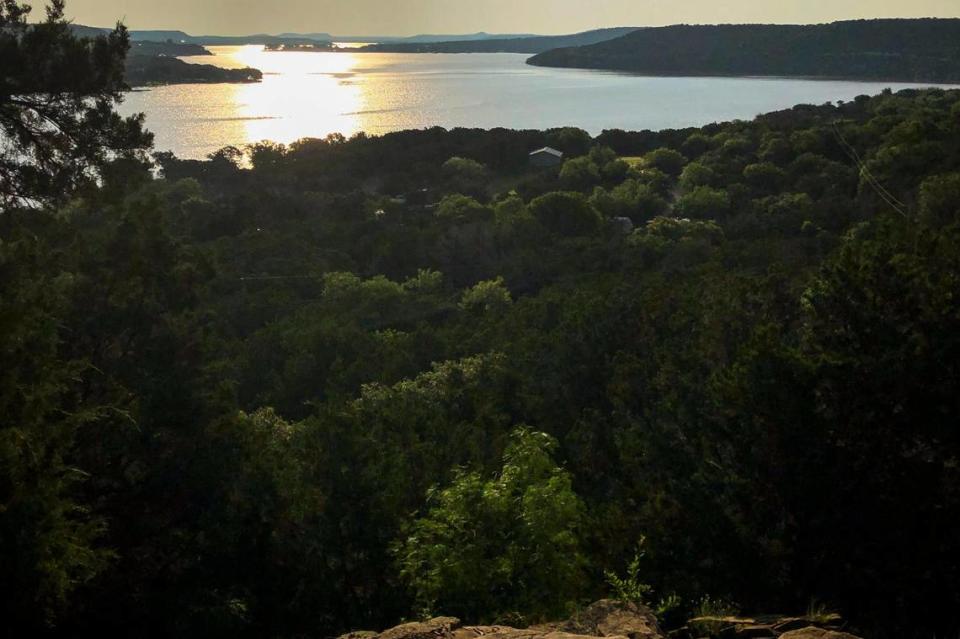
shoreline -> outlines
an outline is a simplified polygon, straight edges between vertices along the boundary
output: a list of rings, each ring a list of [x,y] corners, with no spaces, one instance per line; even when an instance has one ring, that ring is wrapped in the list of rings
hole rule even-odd
[[[842,76],[762,75],[726,74],[716,73],[659,73],[648,71],[634,71],[627,69],[548,65],[532,63],[529,58],[524,64],[535,68],[565,70],[586,71],[600,73],[648,78],[718,79],[780,80],[824,82],[894,83],[899,84],[923,84],[932,87],[960,87],[960,79],[937,81],[921,79],[881,77]]]

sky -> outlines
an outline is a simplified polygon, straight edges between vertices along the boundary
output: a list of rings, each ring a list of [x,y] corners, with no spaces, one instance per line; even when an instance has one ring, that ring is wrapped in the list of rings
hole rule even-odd
[[[846,19],[886,17],[960,17],[960,0],[160,0],[67,0],[67,11],[77,24],[108,27],[121,18],[131,29],[179,29],[195,35],[242,35],[254,33],[325,32],[337,35],[410,35],[422,33],[470,33],[480,31],[503,33],[568,33],[606,26],[652,26],[682,23],[815,23]]]

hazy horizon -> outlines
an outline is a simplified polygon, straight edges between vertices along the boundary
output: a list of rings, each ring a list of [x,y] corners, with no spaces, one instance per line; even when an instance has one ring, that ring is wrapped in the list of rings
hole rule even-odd
[[[429,33],[457,34],[478,32],[560,34],[614,26],[658,26],[681,23],[702,24],[725,23],[789,23],[806,24],[865,18],[960,17],[960,4],[953,0],[918,0],[911,2],[880,0],[869,2],[850,0],[794,2],[774,4],[737,0],[722,5],[704,0],[693,0],[682,5],[660,1],[596,0],[589,7],[590,19],[582,18],[583,3],[576,0],[529,0],[521,5],[512,0],[395,0],[277,0],[266,13],[262,4],[247,0],[211,0],[202,4],[189,0],[169,0],[161,5],[148,0],[69,0],[68,13],[77,24],[108,27],[121,19],[129,28],[139,30],[180,30],[193,34],[244,35],[255,33],[316,32],[356,36],[405,36]]]

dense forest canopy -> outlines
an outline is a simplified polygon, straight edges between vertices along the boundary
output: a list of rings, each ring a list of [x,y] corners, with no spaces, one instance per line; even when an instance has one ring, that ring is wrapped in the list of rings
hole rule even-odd
[[[142,118],[120,118],[113,108],[122,99],[124,64],[130,40],[121,24],[114,31],[95,37],[76,37],[64,17],[64,0],[52,0],[47,7],[45,20],[37,24],[27,23],[32,7],[12,0],[0,2],[0,205],[61,200],[99,178],[108,165],[143,162],[152,138],[142,130]]]
[[[592,45],[551,50],[533,57],[528,63],[535,65],[615,70],[654,75],[727,76],[778,76],[867,79],[912,82],[960,82],[960,19],[884,19],[847,21],[816,25],[678,25],[637,30],[621,37]]]
[[[160,176],[124,154],[139,152],[140,137],[99,165],[98,179],[65,187],[64,197],[5,200],[0,218],[0,559],[4,572],[3,625],[24,636],[328,637],[352,628],[381,627],[429,611],[481,620],[542,620],[621,589],[625,573],[667,624],[705,609],[792,612],[818,602],[842,613],[867,637],[953,637],[960,628],[960,487],[957,420],[960,404],[960,92],[930,88],[794,109],[696,129],[635,132],[428,130],[222,150],[203,162],[156,154]],[[546,145],[565,151],[568,160],[559,169],[531,170],[526,153]],[[30,144],[3,131],[5,144]]]

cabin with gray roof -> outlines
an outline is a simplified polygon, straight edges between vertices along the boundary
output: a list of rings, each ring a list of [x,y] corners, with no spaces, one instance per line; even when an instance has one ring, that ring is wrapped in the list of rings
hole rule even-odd
[[[546,168],[560,166],[563,162],[564,154],[560,151],[550,147],[545,147],[534,151],[529,154],[529,161],[531,165],[540,168]]]

